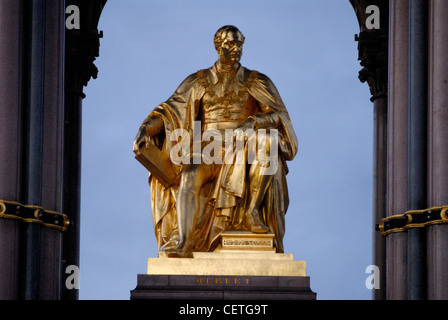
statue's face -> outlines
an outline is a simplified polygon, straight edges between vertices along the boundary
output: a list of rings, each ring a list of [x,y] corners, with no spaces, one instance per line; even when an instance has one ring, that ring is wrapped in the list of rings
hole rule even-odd
[[[242,34],[237,31],[227,31],[222,34],[223,41],[221,45],[218,50],[219,59],[221,63],[228,64],[232,65],[239,62],[242,56],[242,51],[244,39]]]

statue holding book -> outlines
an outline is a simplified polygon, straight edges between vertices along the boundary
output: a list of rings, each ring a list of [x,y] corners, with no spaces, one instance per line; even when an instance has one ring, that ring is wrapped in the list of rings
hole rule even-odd
[[[149,179],[153,220],[160,255],[171,257],[191,257],[194,251],[207,252],[215,250],[222,232],[232,230],[244,230],[258,234],[273,232],[275,251],[283,253],[283,237],[285,229],[285,216],[289,202],[286,179],[287,169],[286,161],[294,159],[298,145],[289,115],[276,88],[270,79],[263,74],[241,66],[240,61],[245,38],[235,26],[224,26],[215,33],[214,42],[219,58],[212,67],[193,73],[184,80],[170,98],[155,108],[143,122],[136,136],[133,147],[137,158],[150,172]]]

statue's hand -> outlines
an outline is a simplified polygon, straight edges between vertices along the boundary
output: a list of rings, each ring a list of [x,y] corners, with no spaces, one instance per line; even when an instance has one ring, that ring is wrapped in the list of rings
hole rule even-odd
[[[255,129],[256,121],[252,118],[250,117],[248,118],[238,125],[237,129],[240,129],[244,131],[244,132],[249,130],[253,130]]]
[[[139,130],[137,134],[133,143],[133,151],[136,152],[142,147],[144,146],[142,145],[148,146],[149,140],[150,140],[148,135],[147,130],[145,125],[142,125]]]
[[[144,122],[140,128],[137,134],[133,144],[133,149],[136,153],[140,148],[144,146],[148,147],[149,142],[151,137],[156,135],[163,131],[164,125],[163,119],[155,114],[151,114]]]

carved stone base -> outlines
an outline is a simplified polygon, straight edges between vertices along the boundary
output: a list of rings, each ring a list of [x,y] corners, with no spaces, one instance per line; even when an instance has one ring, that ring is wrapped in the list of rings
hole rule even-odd
[[[310,288],[310,277],[264,276],[229,276],[225,275],[215,276],[179,275],[149,275],[139,274],[137,280],[137,285],[135,289],[131,291],[131,300],[144,299],[176,299],[227,300],[316,300],[316,294]]]

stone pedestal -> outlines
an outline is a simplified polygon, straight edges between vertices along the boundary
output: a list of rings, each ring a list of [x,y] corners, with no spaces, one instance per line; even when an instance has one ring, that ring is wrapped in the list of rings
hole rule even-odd
[[[310,288],[310,277],[266,276],[230,276],[226,275],[216,276],[186,275],[148,275],[140,274],[137,280],[137,287],[131,291],[131,300],[144,299],[193,299],[216,300],[316,300],[316,294]]]
[[[306,261],[295,261],[292,254],[284,254],[276,253],[273,246],[273,234],[254,234],[247,232],[226,232],[222,234],[220,246],[213,252],[195,252],[192,258],[171,258],[161,257],[148,259],[148,270],[146,275],[138,275],[136,288],[131,291],[131,299],[190,299],[239,300],[254,299],[277,300],[316,300],[316,294],[310,289],[310,278],[306,276]]]

